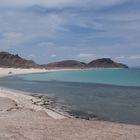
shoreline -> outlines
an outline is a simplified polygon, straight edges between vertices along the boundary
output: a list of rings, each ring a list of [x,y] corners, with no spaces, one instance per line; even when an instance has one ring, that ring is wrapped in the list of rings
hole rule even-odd
[[[0,98],[2,92],[9,93],[11,94],[5,96],[11,98],[14,100],[19,103],[18,99],[21,96],[26,99],[30,99],[29,98],[34,102],[30,102],[30,106],[28,107],[34,108],[38,110],[45,110],[46,113],[47,111],[49,116],[55,119],[72,118],[82,119],[89,120],[96,120],[110,122],[114,123],[127,124],[131,124],[129,123],[116,122],[112,121],[106,120],[97,116],[93,114],[92,115],[83,113],[79,111],[76,111],[68,110],[65,108],[61,108],[62,106],[57,105],[57,103],[53,98],[48,95],[44,95],[41,93],[36,93],[25,91],[20,90],[12,89],[5,87],[0,86]],[[0,68],[0,78],[10,76],[29,74],[40,73],[44,73],[63,71],[76,70],[80,70],[78,69],[36,69],[30,68],[32,69],[10,68]],[[48,103],[47,104],[43,104],[44,100],[47,100]],[[12,98],[14,93],[15,96],[16,94],[16,99]],[[35,104],[35,102],[39,102],[39,104]],[[11,72],[9,75],[9,71]],[[34,107],[32,107],[33,105],[34,103]],[[59,115],[58,116],[58,117],[55,116]],[[2,96],[4,96],[3,94]],[[22,104],[22,101],[21,102]]]
[[[56,111],[52,109],[48,109],[42,106],[37,105],[33,104],[34,103],[30,101],[33,100],[34,102],[38,102],[40,100],[38,99],[37,98],[32,96],[31,94],[34,94],[32,93],[21,91],[16,90],[0,86],[0,97],[5,97],[10,98],[15,101],[20,105],[21,105],[26,108],[28,104],[28,108],[38,110],[42,110],[44,111],[53,118],[56,119],[62,119],[66,118],[66,114],[63,114],[63,115],[59,112]],[[0,78],[2,77],[18,75],[19,74],[27,74],[38,73],[47,72],[62,71],[62,69],[58,70],[54,70],[38,69],[29,69],[13,68],[0,68]],[[26,100],[21,100],[21,98],[25,99]],[[12,73],[9,73],[10,72]],[[39,96],[39,93],[38,94]]]
[[[45,96],[41,94],[43,93],[35,93],[18,90],[0,86],[0,97],[6,97],[10,98],[14,100],[19,104],[23,104],[22,102],[23,102],[20,98],[27,99],[27,100],[27,104],[31,104],[27,107],[29,108],[37,110],[43,110],[51,117],[55,119],[73,118],[89,120],[96,120],[110,122],[114,123],[118,123],[122,124],[124,123],[118,122],[114,122],[105,120],[94,115],[91,116],[89,115],[82,114],[82,112],[74,112],[70,110],[66,110],[61,108],[61,106],[57,106],[55,100],[54,102],[53,97]],[[37,69],[31,68],[31,69],[13,68],[0,68],[0,78],[10,76],[29,74],[40,73],[46,73],[60,71],[78,70],[80,69]],[[42,100],[45,100],[43,99],[47,100],[47,104],[45,105]],[[5,95],[1,93],[6,93]],[[26,104],[26,101],[23,103]],[[38,102],[38,104],[35,103]],[[81,113],[80,114],[80,115],[77,114]],[[10,74],[8,73],[11,72]],[[29,100],[30,98],[30,101],[28,101]],[[28,106],[23,106],[26,107]],[[31,103],[28,103],[29,102]]]
[[[0,129],[1,133],[0,135],[0,139],[4,139],[11,140],[9,139],[18,140],[23,140],[27,139],[34,140],[43,140],[47,138],[49,140],[59,140],[57,139],[66,140],[72,140],[70,139],[77,140],[98,140],[96,139],[105,140],[132,140],[140,140],[140,126],[136,125],[117,123],[101,120],[95,119],[91,120],[87,120],[73,117],[69,117],[54,110],[48,109],[43,107],[43,104],[48,104],[48,100],[44,100],[34,97],[35,96],[25,94],[27,92],[18,91],[6,88],[0,86],[0,125]],[[42,71],[48,72],[51,70],[26,70],[20,69],[17,73],[17,70],[12,69],[13,74],[24,74],[24,72],[28,73],[44,72]],[[5,69],[2,74],[0,72],[0,76],[9,76],[8,71],[10,71]],[[4,70],[4,69],[0,69],[0,71]]]
[[[36,111],[41,110],[45,111],[49,116],[55,119],[62,119],[69,118],[73,118],[75,117],[66,112],[58,110],[59,109],[54,108],[50,105],[48,103],[49,108],[47,107],[42,106],[44,105],[37,105],[32,102],[28,101],[29,100],[34,100],[34,102],[39,102],[39,100],[40,100],[40,104],[42,104],[41,101],[41,100],[34,96],[34,95],[39,96],[42,94],[40,93],[34,94],[30,92],[26,92],[18,90],[12,89],[5,87],[0,86],[0,97],[5,97],[10,98],[15,101],[19,104],[22,104],[23,101],[19,99],[22,98],[20,97],[27,99],[27,104],[31,104],[28,107],[28,108],[35,109]],[[32,68],[28,69],[16,68],[0,68],[0,78],[6,77],[8,76],[12,76],[24,74],[28,74],[41,73],[53,72],[60,71],[79,70],[80,69],[36,69]],[[24,100],[24,105],[23,107],[27,107],[28,106],[25,106],[25,102]],[[7,94],[3,94],[3,92],[5,93]],[[50,102],[49,99],[48,102]],[[46,97],[47,99],[47,96]],[[29,102],[31,103],[28,103]]]
[[[32,109],[36,111],[44,111],[51,117],[55,119],[64,119],[69,117],[67,116],[66,115],[59,112],[55,111],[52,109],[45,108],[43,105],[43,101],[42,100],[31,95],[33,93],[29,93],[28,91],[28,93],[21,91],[11,89],[3,87],[0,86],[0,97],[10,98],[11,99],[15,101],[18,105],[19,106],[25,108]],[[49,102],[50,101],[46,101],[46,102],[46,104],[48,104],[47,102]]]
[[[16,68],[1,68],[0,66],[0,79],[1,77],[12,76],[22,74],[27,74],[42,73],[51,72],[62,71],[77,70],[81,70],[79,69],[36,69],[32,68],[28,69]]]
[[[32,68],[28,69],[16,68],[0,68],[0,78],[6,77],[9,76],[22,75],[26,74],[43,73],[51,72],[62,71],[77,70],[81,70],[79,69],[36,69]],[[0,97],[5,97],[10,98],[15,101],[19,104],[21,104],[22,102],[22,100],[17,99],[21,97],[22,97],[26,99],[34,100],[36,102],[40,101],[39,100],[37,96],[42,96],[41,93],[34,94],[30,92],[26,92],[18,90],[12,89],[5,87],[0,86]],[[48,103],[49,108],[42,105],[37,105],[32,102],[28,107],[29,108],[37,110],[42,110],[46,112],[51,117],[55,119],[59,119],[72,118],[77,118],[73,115],[70,115],[70,113],[68,113],[62,110],[58,110],[58,109],[52,107],[51,104]],[[48,102],[52,102],[51,98],[50,100],[48,100]],[[3,94],[2,93],[2,92],[6,93],[5,95]],[[50,97],[45,96],[47,97],[45,98],[50,98]],[[25,107],[27,106],[22,106]],[[42,104],[41,102],[40,104]],[[20,100],[20,103],[19,102]]]
[[[42,93],[37,93],[33,94],[32,92],[26,92],[19,90],[12,89],[5,87],[0,86],[0,97],[6,97],[10,98],[15,101],[19,104],[23,104],[22,102],[24,101],[20,100],[21,97],[27,99],[27,103],[28,105],[30,101],[30,105],[28,107],[24,105],[23,107],[32,109],[37,110],[35,111],[41,110],[45,111],[49,116],[55,119],[60,119],[71,118],[87,120],[91,121],[96,120],[110,122],[102,119],[95,116],[85,115],[86,114],[76,115],[73,111],[67,110],[60,108],[62,106],[57,106],[55,100],[54,102],[53,97],[46,96],[41,94]],[[6,93],[6,95],[5,95],[1,93]],[[114,122],[112,123],[116,123],[118,122]],[[45,104],[44,102],[45,100]],[[26,104],[25,102],[24,104]],[[77,113],[79,113],[78,111]]]

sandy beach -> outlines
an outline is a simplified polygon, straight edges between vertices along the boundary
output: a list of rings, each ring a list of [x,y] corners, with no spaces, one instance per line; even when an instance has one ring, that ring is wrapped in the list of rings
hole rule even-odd
[[[1,87],[0,88],[0,140],[140,140],[140,126],[123,124],[94,120],[90,121],[81,119],[71,118],[62,115],[58,113],[52,111],[41,106],[44,101],[40,99],[15,91]],[[51,70],[39,69],[17,69],[9,68],[11,69],[4,68],[0,68],[0,77],[4,76],[9,75],[9,71],[12,74],[22,74],[29,73],[46,72]]]

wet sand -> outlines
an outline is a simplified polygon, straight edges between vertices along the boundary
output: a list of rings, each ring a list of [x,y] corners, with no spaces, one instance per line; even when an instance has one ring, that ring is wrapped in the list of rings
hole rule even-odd
[[[22,93],[18,93],[14,91],[0,87],[0,140],[140,140],[140,126],[123,124],[109,122],[94,120],[90,121],[81,119],[71,118],[66,117],[62,115],[56,113],[50,110],[46,109],[42,106],[42,100]],[[0,69],[0,71],[2,77],[2,73]],[[21,68],[21,72],[22,74],[22,70]],[[14,73],[16,74],[15,70]],[[9,71],[8,69],[7,72]]]

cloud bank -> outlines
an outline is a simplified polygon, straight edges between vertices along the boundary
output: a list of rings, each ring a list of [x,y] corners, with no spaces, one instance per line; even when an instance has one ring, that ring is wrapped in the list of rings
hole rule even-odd
[[[0,6],[3,7],[28,7],[37,5],[42,6],[48,8],[68,8],[73,7],[77,8],[75,7],[91,8],[96,8],[94,9],[100,8],[112,6],[114,5],[123,3],[127,1],[128,0],[103,0],[105,1],[101,0],[85,0],[87,1],[79,0],[0,0]]]
[[[46,63],[60,60],[69,59],[77,59],[83,61],[89,61],[101,57],[108,57],[112,58],[129,65],[140,65],[139,57],[140,49],[140,39],[140,11],[139,6],[140,2],[137,0],[133,1],[127,0],[88,0],[84,1],[80,0],[29,0],[31,1],[23,0],[0,0],[0,28],[1,26],[0,35],[0,51],[8,51],[14,53],[19,53],[21,56],[35,59],[39,63]]]

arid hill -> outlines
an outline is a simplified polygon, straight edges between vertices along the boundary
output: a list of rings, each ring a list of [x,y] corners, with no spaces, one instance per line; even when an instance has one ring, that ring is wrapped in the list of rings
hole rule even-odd
[[[116,68],[119,67],[117,68],[121,67],[119,68],[128,68],[128,66],[127,65],[115,62],[109,58],[101,58],[103,59],[98,59],[94,60],[87,64],[87,67],[91,67],[96,68],[100,67],[103,68],[101,67],[106,68],[114,68],[112,67]]]
[[[5,52],[0,52],[0,67],[4,67],[9,68],[11,67],[16,68],[38,68],[41,66],[35,63],[35,62],[31,60],[27,60],[18,56],[19,55],[15,55]]]
[[[128,68],[128,66],[127,65],[115,62],[109,58],[105,58],[99,59],[94,60],[87,64],[87,63],[82,62],[74,60],[66,60],[52,63],[41,65],[40,65],[36,63],[32,60],[27,60],[17,55],[11,54],[7,52],[0,52],[0,67],[4,67],[9,68],[13,67],[14,68],[38,68],[55,69],[67,69],[72,68],[70,69],[85,68]]]
[[[87,64],[83,62],[72,60],[59,61],[59,62],[50,63],[46,65],[44,65],[44,67],[49,68],[128,68],[128,66],[124,64],[114,62],[114,61],[109,58],[101,58],[103,59],[98,59],[94,60]]]
[[[44,65],[44,67],[49,68],[84,68],[86,64],[86,63],[74,60],[63,60],[65,61],[61,61],[47,64],[48,65]]]

